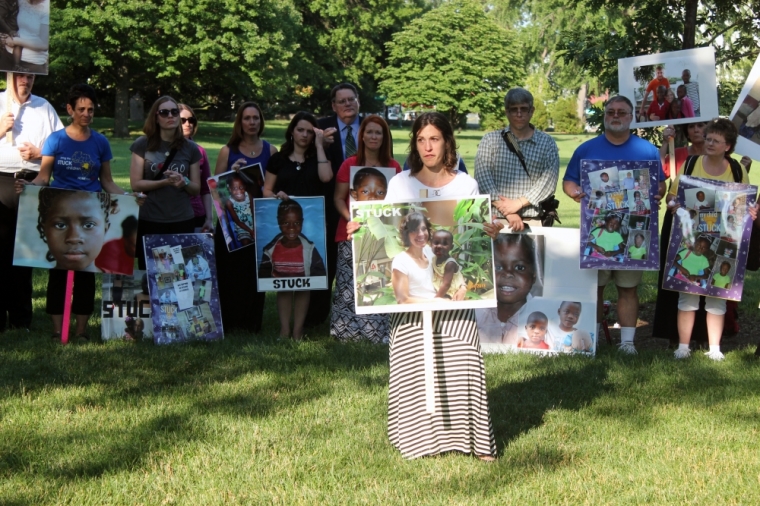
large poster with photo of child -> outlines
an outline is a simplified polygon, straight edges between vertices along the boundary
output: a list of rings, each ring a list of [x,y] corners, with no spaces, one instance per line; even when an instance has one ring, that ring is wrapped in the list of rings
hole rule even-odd
[[[233,251],[253,244],[254,235],[253,204],[253,199],[260,196],[264,178],[262,165],[258,163],[240,169],[236,171],[229,171],[212,177],[207,180],[214,205],[223,235],[229,251]]]
[[[758,187],[732,182],[722,182],[686,176],[682,176],[679,181],[677,201],[679,206],[676,212],[670,239],[662,288],[670,290],[739,301],[742,294],[746,263],[753,223],[747,209],[755,203]]]
[[[138,205],[134,196],[52,188],[45,186],[26,185],[20,196],[17,227],[14,249],[13,264],[19,266],[91,272],[101,272],[131,275],[134,268],[135,249],[137,244]]]
[[[501,233],[494,241],[495,291],[497,307],[475,310],[482,353],[527,352],[545,354],[578,353],[594,356],[597,348],[596,317],[597,275],[595,271],[578,269],[579,256],[577,246],[580,236],[579,230],[560,228],[536,228],[531,234]]]
[[[384,200],[387,191],[388,183],[396,174],[396,169],[391,167],[372,167],[350,166],[349,192],[350,202],[373,200]]]
[[[255,229],[258,291],[292,291],[322,289],[327,288],[325,214],[324,197],[291,197],[284,200],[274,198],[254,199]]]
[[[618,59],[618,78],[620,94],[628,98],[634,105],[632,128],[690,123],[696,120],[706,121],[719,115],[716,82],[715,50],[711,47],[698,48]]]
[[[138,341],[146,339],[153,339],[153,328],[151,316],[151,305],[148,286],[148,276],[146,271],[135,270],[132,276],[116,274],[106,274],[102,276],[101,336],[104,341],[122,339],[128,341]]]
[[[586,195],[581,202],[581,218],[580,265],[581,269],[657,270],[659,266],[659,241],[657,204],[655,197],[658,193],[657,177],[659,169],[659,162],[649,161],[621,161],[581,160],[581,187]]]
[[[377,202],[352,202],[351,207],[352,220],[360,223],[361,227],[353,236],[353,248],[356,314],[362,314],[491,307],[495,306],[492,242],[483,229],[483,224],[491,221],[489,196],[446,200],[421,199],[410,203]]]
[[[168,235],[148,235],[144,237],[144,245],[150,297],[154,340],[155,344],[168,344],[198,340],[209,341],[223,338],[223,331],[216,273],[213,236],[209,234],[172,234]]]

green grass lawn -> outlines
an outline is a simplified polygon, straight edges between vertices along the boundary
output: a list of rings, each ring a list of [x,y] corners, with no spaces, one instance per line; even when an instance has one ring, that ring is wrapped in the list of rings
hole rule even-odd
[[[44,313],[45,273],[35,275],[35,327],[31,333],[12,331],[0,335],[0,505],[69,504],[73,505],[392,504],[754,504],[760,500],[760,367],[750,348],[730,352],[723,363],[714,363],[698,353],[689,360],[676,363],[666,350],[643,349],[638,356],[618,356],[615,347],[601,342],[596,359],[574,356],[543,358],[527,355],[485,356],[488,392],[499,458],[493,465],[456,454],[405,462],[388,442],[386,432],[388,371],[387,346],[340,344],[329,339],[326,325],[309,334],[313,341],[298,344],[278,341],[274,297],[269,297],[261,335],[230,334],[221,342],[158,347],[145,343],[114,342],[63,347],[49,340],[50,323]],[[208,149],[212,164],[229,131],[229,124],[203,124],[198,141]],[[754,323],[760,286],[754,273],[747,278],[741,317]],[[117,178],[126,186],[130,141],[112,140]],[[466,131],[459,136],[460,150],[470,168],[481,132]],[[558,136],[563,167],[583,136]],[[577,226],[577,205],[565,198],[560,209],[565,225]],[[267,124],[267,138],[279,144],[285,126],[281,121]],[[645,303],[655,300],[654,278],[648,274],[640,293]],[[396,156],[402,162],[408,133],[394,130]],[[92,319],[91,334],[97,334],[100,319]]]

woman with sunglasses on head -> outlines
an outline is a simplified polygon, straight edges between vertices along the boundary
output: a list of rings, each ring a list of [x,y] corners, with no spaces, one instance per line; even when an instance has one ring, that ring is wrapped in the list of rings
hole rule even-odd
[[[286,130],[285,141],[279,152],[272,157],[265,178],[263,197],[274,197],[285,201],[292,196],[307,197],[324,195],[324,185],[333,178],[332,167],[324,152],[324,135],[332,135],[335,129],[329,128],[324,131],[318,128],[316,118],[310,113],[301,111],[294,116]],[[278,311],[280,318],[280,337],[301,340],[303,336],[303,326],[309,304],[310,291],[277,292]],[[293,322],[292,333],[290,323],[293,312]]]
[[[196,143],[201,154],[200,169],[200,193],[191,197],[191,203],[194,211],[195,229],[204,232],[212,232],[213,228],[213,222],[212,202],[207,180],[211,177],[209,161],[205,149]],[[185,104],[179,104],[180,118],[183,134],[186,139],[191,140],[198,130],[198,122],[193,109]]]
[[[216,231],[214,235],[217,261],[217,274],[221,304],[225,308],[222,315],[224,329],[236,329],[256,333],[261,329],[266,293],[256,291],[257,282],[255,268],[250,268],[256,264],[256,246],[241,248],[230,252],[221,229],[221,223],[217,222]],[[261,109],[256,103],[248,101],[240,106],[235,117],[232,134],[226,145],[221,148],[215,167],[215,175],[234,170],[238,170],[249,165],[260,163],[265,172],[271,156],[278,151],[275,147],[261,138],[265,124]],[[255,198],[262,197],[260,188],[259,193],[252,196]]]
[[[191,197],[200,193],[200,170],[201,152],[193,141],[186,139],[183,133],[180,118],[180,111],[176,101],[167,95],[156,100],[149,111],[143,127],[144,136],[139,137],[129,148],[132,153],[130,169],[130,183],[134,191],[145,193],[148,197],[140,210],[137,244],[138,267],[142,270],[146,268],[142,237],[151,234],[178,234],[194,232],[195,222]]]

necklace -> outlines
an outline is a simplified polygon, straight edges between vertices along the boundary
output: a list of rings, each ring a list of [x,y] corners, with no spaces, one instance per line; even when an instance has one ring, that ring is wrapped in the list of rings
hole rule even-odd
[[[290,160],[296,164],[296,170],[299,171],[301,170],[301,164],[305,162],[304,161],[300,161],[289,157]]]
[[[256,154],[255,148],[257,141],[254,141],[253,144],[253,149],[247,152],[250,155],[248,156],[254,157]],[[239,145],[240,151],[244,153],[242,154],[245,154],[245,152],[243,152],[242,145]]]

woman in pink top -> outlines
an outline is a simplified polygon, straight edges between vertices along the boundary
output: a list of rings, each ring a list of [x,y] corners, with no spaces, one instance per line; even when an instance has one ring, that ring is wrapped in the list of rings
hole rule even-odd
[[[349,207],[350,168],[354,166],[365,167],[391,167],[399,174],[401,166],[392,158],[390,129],[384,119],[376,115],[371,115],[364,119],[359,130],[357,153],[343,162],[337,174],[334,201],[340,217],[335,239],[338,244],[338,257],[334,300],[331,318],[330,332],[333,337],[342,341],[352,341],[367,340],[374,343],[383,343],[389,340],[389,319],[387,314],[357,315],[355,310],[352,246],[347,236],[346,225],[350,218]],[[355,201],[383,200],[387,191],[388,183],[379,171],[371,169],[359,170],[354,177],[352,194]]]

